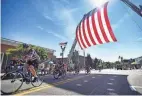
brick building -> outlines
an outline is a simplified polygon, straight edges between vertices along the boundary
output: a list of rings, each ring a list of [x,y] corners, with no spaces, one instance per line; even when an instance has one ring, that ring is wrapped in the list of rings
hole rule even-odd
[[[8,61],[11,59],[9,58],[8,57],[5,53],[6,53],[6,49],[7,50],[10,48],[17,48],[15,47],[19,45],[17,44],[23,44],[23,42],[21,42],[17,41],[4,38],[1,38],[1,69],[5,69],[6,65],[7,67]],[[55,50],[47,48],[45,48],[47,50],[48,54],[48,58],[49,60],[53,60],[57,57],[55,56],[54,55]],[[43,48],[45,47],[41,47]]]

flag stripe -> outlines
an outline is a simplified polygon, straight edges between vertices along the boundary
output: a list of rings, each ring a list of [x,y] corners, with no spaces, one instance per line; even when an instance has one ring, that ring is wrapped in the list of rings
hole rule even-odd
[[[89,18],[91,17],[87,17],[86,20],[87,29],[89,34],[89,36],[93,44],[96,45],[96,41],[95,43],[93,36],[94,38],[94,35],[90,33],[92,32],[91,29],[93,28],[90,28],[89,23]]]
[[[85,43],[84,45],[83,38],[81,32],[81,27],[80,29],[81,22],[78,27],[79,32],[79,36],[82,44],[83,46],[81,47],[86,48]]]
[[[100,28],[99,24],[98,21],[99,23],[97,13],[99,12],[96,12],[95,15],[95,20],[96,28],[100,38],[103,43],[106,43],[103,36],[101,31]]]
[[[113,40],[113,41],[117,41],[114,35],[111,27],[110,24],[107,12],[107,7],[108,3],[106,3],[104,8],[104,12],[106,24],[110,33],[111,37]]]
[[[92,20],[92,24],[95,35],[100,45],[101,43],[102,45],[102,42],[99,36],[96,28],[96,23],[95,25],[96,20],[94,19],[95,13],[93,13]],[[97,43],[97,42],[96,41],[96,43]]]
[[[83,46],[80,39],[80,35],[79,32],[78,27],[77,25],[76,33],[77,41],[79,41],[79,46],[80,44],[81,49],[83,49]]]
[[[88,16],[85,20],[85,32],[87,37],[90,44],[90,46],[95,45],[95,42],[91,34],[89,26],[87,26],[87,22]]]
[[[109,41],[104,30],[104,28],[102,24],[102,22],[100,10],[98,10],[97,15],[100,28],[101,31],[104,38],[105,42],[109,42]]]
[[[98,41],[98,40],[95,33],[93,29],[92,18],[93,17],[89,17],[89,23],[90,21],[89,25],[90,24],[91,33],[94,39],[96,44],[100,44]]]
[[[87,37],[87,34],[85,32],[85,20],[83,20],[82,28],[83,30],[82,29],[84,37],[88,47],[91,46]]]
[[[102,7],[101,12],[101,17],[104,29],[106,33],[107,37],[108,38],[110,42],[114,42],[113,41],[111,37],[108,29],[106,23],[104,13],[104,9]]]
[[[83,47],[87,48],[88,46],[86,42],[83,30],[83,22],[81,22],[80,27],[81,35],[83,42],[85,46]]]

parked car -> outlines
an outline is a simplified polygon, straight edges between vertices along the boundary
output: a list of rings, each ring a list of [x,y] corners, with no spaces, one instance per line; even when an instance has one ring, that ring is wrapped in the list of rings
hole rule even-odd
[[[116,67],[117,70],[122,70],[123,68],[124,67],[120,64],[119,63]]]

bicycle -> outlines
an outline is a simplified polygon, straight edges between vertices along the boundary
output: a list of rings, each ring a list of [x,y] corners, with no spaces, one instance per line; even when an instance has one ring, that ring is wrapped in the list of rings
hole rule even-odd
[[[85,74],[89,74],[90,72],[90,68],[86,68],[85,72],[87,73]]]
[[[80,71],[79,68],[76,68],[74,71],[74,75],[77,74],[79,74]]]
[[[29,71],[25,74],[24,70],[23,72],[23,67],[21,68],[11,72],[9,72],[5,74],[1,77],[1,86],[2,86],[1,88],[1,92],[4,94],[9,94],[16,93],[22,86],[24,81],[25,82],[27,83],[25,84],[30,84],[30,83],[35,87],[39,87],[43,82],[43,81],[37,73],[38,77],[36,81],[37,82],[33,82],[33,80],[32,73],[28,70]],[[17,81],[19,82],[16,82]],[[10,90],[11,89],[13,90]]]
[[[53,72],[53,75],[55,79],[58,79],[60,77],[65,78],[66,74],[66,71],[64,69],[60,70],[55,69]]]

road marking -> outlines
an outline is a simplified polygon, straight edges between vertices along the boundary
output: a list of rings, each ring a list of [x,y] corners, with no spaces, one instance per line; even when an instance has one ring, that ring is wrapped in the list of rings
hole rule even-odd
[[[135,88],[142,88],[142,86],[132,86]]]
[[[111,79],[109,80],[113,80],[115,79]]]
[[[94,78],[96,77],[91,77]]]
[[[132,91],[136,91],[137,90],[133,87],[135,86],[130,86],[130,87]]]
[[[75,84],[78,86],[83,86],[80,84]]]
[[[85,76],[81,76],[81,77],[70,79],[65,80],[54,83],[51,84],[47,84],[39,87],[35,87],[28,90],[22,91],[18,92],[20,93],[15,94],[15,96],[18,96],[27,94],[39,91],[43,89],[49,88],[59,85],[63,84],[76,80],[80,79],[84,77],[87,77]],[[88,76],[88,75],[87,74],[87,76]]]
[[[106,83],[109,85],[113,85],[113,83]]]
[[[89,95],[92,95],[93,93],[96,89],[97,88],[94,88]]]
[[[84,80],[84,82],[89,82],[86,80]]]
[[[110,91],[114,91],[114,89],[109,88],[106,90]]]

